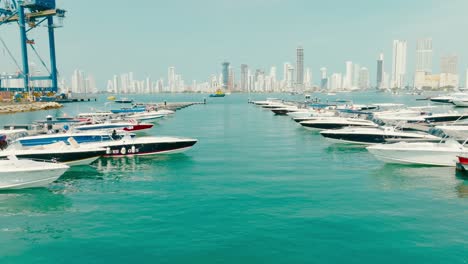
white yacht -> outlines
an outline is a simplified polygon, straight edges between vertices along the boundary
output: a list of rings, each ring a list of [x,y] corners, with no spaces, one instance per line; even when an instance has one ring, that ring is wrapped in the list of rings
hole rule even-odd
[[[336,117],[319,117],[313,120],[303,121],[299,123],[307,129],[314,130],[337,129],[348,127],[378,127],[377,124],[369,120],[356,118]]]
[[[456,166],[457,156],[461,154],[468,154],[468,149],[461,144],[454,140],[446,140],[448,141],[438,143],[422,142],[415,142],[411,143],[405,142],[400,142],[392,144],[380,144],[367,147],[367,150],[378,159],[388,163],[409,164],[440,166]]]
[[[341,143],[362,144],[367,145],[399,141],[440,141],[442,138],[421,132],[408,132],[399,130],[393,127],[347,127],[342,129],[321,131],[320,134],[328,140],[337,143]]]
[[[39,187],[43,187],[58,179],[69,168],[67,165],[58,163],[44,162],[29,160],[21,160],[11,155],[7,160],[0,160],[0,190],[13,189],[19,189]]]
[[[457,97],[453,98],[452,102],[455,106],[460,107],[468,107],[468,96],[464,96],[466,97]]]

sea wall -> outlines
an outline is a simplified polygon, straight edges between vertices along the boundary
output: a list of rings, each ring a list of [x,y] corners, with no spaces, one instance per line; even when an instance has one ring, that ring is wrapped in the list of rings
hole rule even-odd
[[[57,109],[62,107],[64,106],[60,104],[55,102],[34,102],[30,103],[0,103],[0,114],[4,114],[22,112],[38,111],[43,110]]]

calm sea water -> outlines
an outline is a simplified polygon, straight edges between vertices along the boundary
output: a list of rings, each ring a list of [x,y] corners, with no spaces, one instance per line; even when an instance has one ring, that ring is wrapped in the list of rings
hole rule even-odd
[[[319,134],[305,130],[289,119],[247,104],[248,95],[232,95],[225,98],[208,99],[208,104],[194,106],[178,111],[175,116],[161,121],[149,134],[186,136],[200,139],[194,148],[183,154],[148,157],[101,159],[89,167],[75,167],[49,188],[0,193],[0,263],[370,263],[468,263],[468,181],[451,168],[387,165],[376,160],[362,148],[331,144],[323,140]],[[46,114],[61,115],[103,109],[104,98],[97,102],[72,104],[60,110],[0,116],[0,124],[28,122],[44,118]],[[340,96],[351,98],[356,102],[400,102],[418,104],[413,96],[394,96],[385,94],[360,93]],[[154,98],[134,96],[141,101],[201,101],[204,95],[162,95]],[[253,95],[254,100],[269,96],[291,97],[287,95]]]

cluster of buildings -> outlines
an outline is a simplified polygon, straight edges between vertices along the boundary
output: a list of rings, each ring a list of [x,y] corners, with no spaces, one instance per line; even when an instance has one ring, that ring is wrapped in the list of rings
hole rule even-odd
[[[96,82],[93,76],[88,74],[83,71],[79,70],[75,70],[72,75],[71,80],[71,86],[66,86],[64,85],[64,81],[62,81],[63,84],[58,86],[62,87],[62,91],[66,91],[69,92],[82,94],[91,93],[97,93],[98,91],[96,84]]]
[[[107,81],[107,87],[106,91],[109,93],[125,94],[138,93],[157,93],[163,91],[163,80],[159,80],[155,81],[148,77],[143,80],[137,80],[134,76],[133,71],[128,73],[124,73],[119,75],[114,75],[112,79]]]
[[[368,68],[361,66],[350,61],[347,61],[345,64],[346,71],[344,75],[341,73],[334,73],[329,76],[327,74],[327,68],[323,67],[320,69],[321,73],[320,86],[319,86],[321,90],[340,91],[351,91],[364,89],[368,89],[370,86],[370,76]]]
[[[326,67],[320,68],[320,76],[314,84],[311,69],[304,66],[304,49],[300,45],[296,50],[296,60],[295,64],[287,62],[283,64],[281,77],[278,73],[277,66],[272,66],[267,72],[263,69],[252,69],[246,64],[241,64],[239,71],[228,62],[221,63],[221,74],[213,74],[204,82],[193,81],[189,84],[184,81],[181,75],[177,73],[175,67],[169,67],[166,81],[162,78],[154,81],[148,77],[142,80],[137,80],[132,72],[116,75],[107,82],[107,93],[171,93],[192,92],[211,93],[221,88],[229,92],[280,92],[329,91],[350,91],[368,89],[372,87],[383,90],[392,89],[400,89],[412,87],[416,89],[428,89],[433,90],[437,89],[458,88],[460,82],[458,72],[458,57],[454,55],[443,56],[440,60],[440,73],[433,73],[433,59],[432,38],[418,40],[416,47],[416,65],[413,79],[408,78],[407,63],[407,42],[403,40],[393,40],[393,47],[390,74],[385,71],[384,53],[378,54],[375,83],[371,84],[370,69],[352,61],[346,61],[344,65],[344,73],[336,72],[328,74]],[[71,91],[75,93],[97,92],[93,76],[87,76],[81,71],[75,71],[72,78]],[[240,73],[236,79],[236,71]],[[467,88],[468,86],[468,70],[467,72]]]
[[[432,39],[429,38],[425,39],[421,39],[417,41],[414,79],[411,81],[407,75],[407,41],[395,40],[393,42],[392,72],[390,77],[384,70],[384,57],[381,53],[377,61],[376,89],[398,89],[410,87],[417,89],[433,90],[440,89],[455,89],[459,87],[460,83],[458,71],[458,57],[455,55],[450,55],[442,56],[440,60],[440,73],[433,73],[433,50]],[[468,72],[467,79],[468,81]]]

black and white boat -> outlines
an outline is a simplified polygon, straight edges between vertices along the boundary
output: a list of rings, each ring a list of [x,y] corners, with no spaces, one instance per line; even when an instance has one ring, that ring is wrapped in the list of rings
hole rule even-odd
[[[455,112],[451,112],[453,113],[447,113],[433,114],[425,116],[423,116],[425,122],[430,123],[441,123],[457,121],[468,119],[468,115]]]
[[[322,117],[311,120],[305,121],[300,122],[301,125],[308,129],[313,130],[339,129],[346,127],[377,127],[379,126],[370,120],[354,118],[338,117]]]
[[[383,143],[405,141],[422,141],[439,142],[442,138],[421,132],[408,132],[399,130],[393,127],[350,127],[336,130],[329,130],[321,131],[320,134],[328,140],[335,143],[341,143],[362,144],[366,145]]]
[[[0,152],[0,159],[5,159],[9,156],[13,155],[21,159],[44,160],[67,164],[69,166],[73,166],[86,165],[90,164],[102,156],[106,154],[106,149],[100,147],[79,145],[70,138],[71,145],[68,145],[63,142],[58,142],[53,144],[31,147],[24,147],[19,144],[14,144],[5,150]]]
[[[171,154],[184,152],[192,147],[197,143],[197,139],[174,137],[138,137],[134,138],[128,137],[124,137],[123,139],[112,141],[93,143],[94,146],[105,148],[105,157],[115,157],[126,156],[145,155]]]
[[[303,110],[301,109],[296,106],[286,106],[284,107],[278,108],[274,108],[270,110],[277,115],[287,115],[288,113],[295,112]]]

